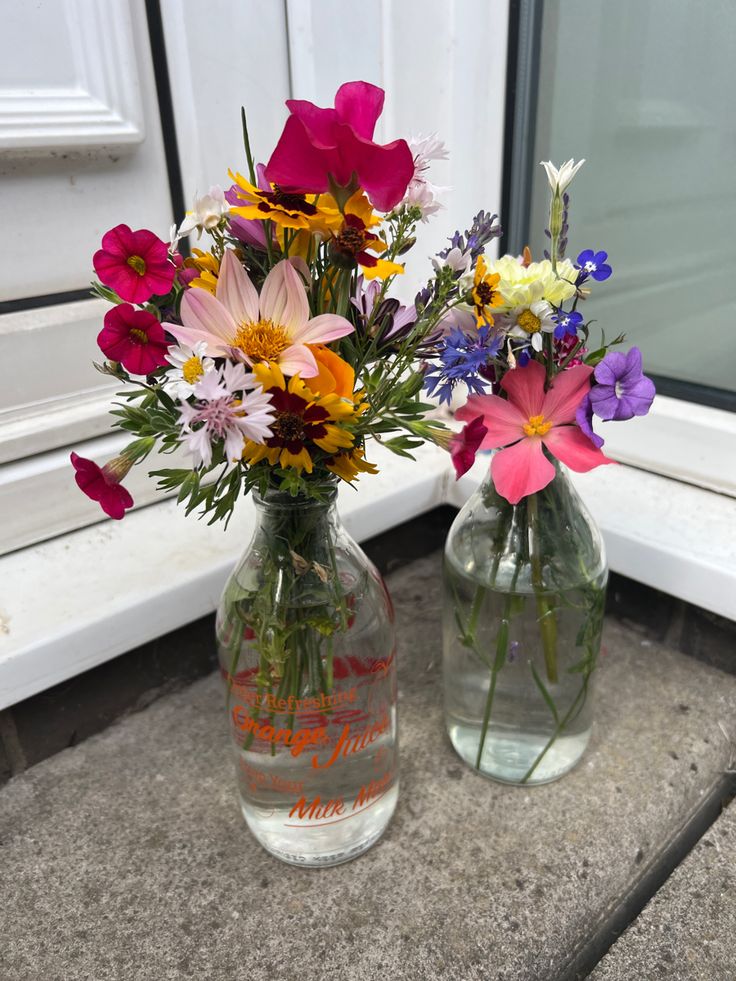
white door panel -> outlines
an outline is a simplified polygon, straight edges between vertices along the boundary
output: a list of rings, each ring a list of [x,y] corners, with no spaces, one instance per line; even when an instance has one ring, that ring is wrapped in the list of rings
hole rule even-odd
[[[143,0],[40,0],[31,4],[0,0],[4,60],[0,65],[0,207],[4,257],[0,272],[0,301],[85,289],[92,276],[91,259],[104,231],[122,221],[134,228],[144,226],[165,237],[172,217],[163,144]]]

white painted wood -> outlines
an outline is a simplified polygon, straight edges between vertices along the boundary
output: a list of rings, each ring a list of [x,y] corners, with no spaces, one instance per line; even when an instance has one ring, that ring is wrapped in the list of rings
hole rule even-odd
[[[162,0],[161,5],[184,188],[188,204],[214,184],[229,187],[228,168],[247,173],[241,127],[240,106],[246,107],[252,148],[257,161],[266,161],[279,136],[286,112],[282,105],[289,96],[289,70],[284,3],[258,0],[208,0],[205,11],[201,4],[179,0]]]
[[[133,513],[120,522],[109,521],[0,558],[0,709],[212,611],[229,572],[248,541],[253,527],[253,503],[247,498],[238,509],[228,530],[189,518],[171,500]],[[373,456],[383,471],[354,490],[345,487],[340,493],[340,508],[350,533],[361,541],[441,503],[446,474],[444,453],[429,446],[420,453],[421,463],[415,464],[379,450]]]
[[[105,3],[95,0],[59,0],[54,4],[44,4],[42,13],[30,6],[8,1],[2,5],[4,63],[0,91],[0,150],[17,150],[26,155],[57,148],[99,147],[141,143],[145,136],[145,124],[137,73],[132,25],[128,5],[117,0]],[[27,71],[30,53],[35,54],[32,73]]]
[[[121,522],[106,521],[0,558],[0,709],[212,611],[228,574],[250,535],[253,520],[251,500],[242,501],[228,530],[186,518],[172,500],[133,512]],[[736,618],[736,500],[628,467],[603,467],[586,475],[574,475],[575,483],[603,530],[611,569],[727,617]],[[480,458],[471,472],[456,483],[446,453],[430,446],[420,449],[416,463],[392,456],[378,447],[372,455],[382,473],[340,493],[340,507],[351,533],[361,541],[443,503],[461,506],[483,477],[489,460]]]
[[[374,138],[382,142],[437,132],[449,148],[449,159],[432,164],[432,182],[450,188],[443,198],[445,209],[419,228],[416,247],[407,256],[406,276],[395,284],[394,293],[409,302],[431,271],[429,257],[444,247],[454,230],[468,228],[478,210],[500,212],[501,198],[508,15],[508,0],[463,0],[462,4],[421,0],[378,0],[370,5],[338,0],[286,0],[293,96],[332,106],[333,95],[343,81],[361,79],[384,87],[387,101]],[[319,51],[329,50],[330,58],[319,58]]]
[[[0,155],[0,212],[2,216],[3,261],[0,265],[0,302],[86,288],[92,277],[92,256],[106,230],[122,221],[134,228],[146,227],[166,238],[172,215],[144,0],[41,0],[25,3],[2,0],[2,60],[0,64],[0,99],[4,100],[3,128],[8,144]],[[68,90],[79,92],[78,108],[60,111]],[[86,92],[100,103],[100,107],[82,111]],[[29,375],[40,359],[31,364],[16,362],[17,372]],[[103,104],[121,119],[100,122]],[[18,98],[22,113],[8,112]],[[33,103],[39,111],[34,123],[30,107]],[[90,356],[79,350],[80,361]]]

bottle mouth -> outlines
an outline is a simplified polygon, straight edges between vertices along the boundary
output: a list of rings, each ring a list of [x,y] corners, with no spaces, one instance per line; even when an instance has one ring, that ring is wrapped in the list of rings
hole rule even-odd
[[[339,478],[333,474],[318,480],[310,481],[310,487],[314,493],[293,495],[278,487],[269,487],[263,495],[255,487],[252,492],[253,498],[258,507],[271,509],[276,508],[308,510],[318,508],[326,508],[335,503],[337,497]]]

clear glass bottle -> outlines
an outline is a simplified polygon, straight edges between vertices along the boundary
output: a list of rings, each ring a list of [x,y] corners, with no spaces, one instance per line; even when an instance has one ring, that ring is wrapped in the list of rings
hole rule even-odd
[[[258,519],[253,538],[226,586],[217,613],[217,635],[221,669],[227,685],[227,703],[242,811],[250,830],[265,849],[288,863],[307,866],[333,866],[359,855],[379,839],[394,812],[398,795],[398,764],[395,651],[392,604],[380,574],[341,525],[335,505],[336,489],[330,486],[324,503],[270,491],[262,498],[254,494]]]
[[[589,741],[592,723],[591,682],[600,646],[607,579],[604,545],[598,529],[561,466],[556,463],[557,476],[546,488],[513,506],[496,493],[490,476],[458,513],[447,538],[444,567],[444,684],[446,725],[454,748],[465,762],[485,775],[506,783],[533,785],[553,781],[577,764]]]

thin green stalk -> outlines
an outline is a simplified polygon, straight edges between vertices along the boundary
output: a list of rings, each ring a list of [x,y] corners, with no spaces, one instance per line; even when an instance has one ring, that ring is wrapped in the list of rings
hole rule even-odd
[[[565,716],[560,720],[545,746],[521,780],[522,784],[526,783],[531,777],[543,759],[558,737],[562,733],[569,722],[579,710],[578,703],[582,701],[580,708],[581,709],[587,695],[589,676],[585,676],[580,690]]]
[[[557,626],[555,614],[555,604],[553,598],[545,594],[540,549],[541,545],[537,494],[532,494],[527,497],[527,512],[529,532],[531,579],[536,598],[537,611],[547,676],[550,683],[556,684],[558,680],[557,649]]]
[[[496,641],[496,651],[491,673],[489,692],[487,696],[475,766],[480,769],[483,751],[487,735],[495,693],[498,672],[505,662],[507,656],[509,632],[509,621],[513,600],[513,595],[509,593],[506,598],[502,617]]]

